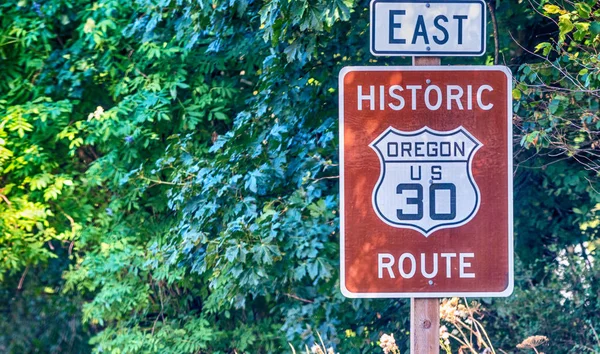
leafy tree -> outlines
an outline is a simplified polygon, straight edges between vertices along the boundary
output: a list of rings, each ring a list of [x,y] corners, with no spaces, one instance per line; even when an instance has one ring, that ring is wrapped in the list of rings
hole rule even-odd
[[[516,295],[498,304],[497,313],[502,324],[502,336],[513,337],[515,333],[544,334],[550,338],[550,346],[557,352],[597,351],[600,347],[596,332],[600,324],[595,313],[599,307],[598,298],[598,231],[600,198],[598,140],[600,125],[598,114],[599,102],[599,59],[595,50],[600,42],[600,13],[595,2],[558,3],[543,2],[538,8],[552,34],[541,41],[523,47],[530,59],[519,66],[516,77],[518,82],[513,93],[515,101],[515,119],[520,147],[516,152],[515,210],[517,251],[523,271]],[[533,313],[543,313],[541,317]]]
[[[9,305],[0,308],[0,351],[220,353],[280,352],[315,342],[317,332],[339,353],[377,353],[380,334],[393,332],[402,351],[408,350],[408,302],[396,300],[348,300],[338,291],[338,207],[337,74],[344,65],[408,64],[407,59],[373,58],[368,49],[368,1],[200,1],[102,0],[95,2],[52,0],[42,3],[20,0],[0,3],[0,158],[0,299]],[[485,301],[488,311],[484,321],[495,344],[509,352],[527,335],[548,335],[552,352],[597,350],[598,269],[596,252],[598,217],[598,55],[600,13],[596,1],[565,4],[488,3],[495,13],[497,44],[490,36],[489,45],[515,73],[515,215],[518,285],[514,297]],[[483,58],[443,60],[448,63],[492,63],[496,53]]]

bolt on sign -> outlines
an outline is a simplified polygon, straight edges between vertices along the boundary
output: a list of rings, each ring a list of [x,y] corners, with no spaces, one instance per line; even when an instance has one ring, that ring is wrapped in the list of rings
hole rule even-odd
[[[497,66],[345,67],[339,75],[341,194],[341,290],[346,297],[402,297],[509,296],[513,288],[512,181],[512,77],[508,68]]]
[[[485,4],[483,0],[412,0],[408,1],[386,0],[372,0],[371,5],[370,34],[371,38],[371,51],[372,55],[401,56],[479,56],[485,54],[486,44],[486,17]]]

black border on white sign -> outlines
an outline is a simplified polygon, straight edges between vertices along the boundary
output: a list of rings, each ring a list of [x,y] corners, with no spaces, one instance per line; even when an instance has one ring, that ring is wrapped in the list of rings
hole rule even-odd
[[[370,50],[372,55],[377,56],[405,56],[409,57],[414,56],[483,56],[486,52],[486,29],[487,17],[486,6],[483,0],[399,0],[372,0],[370,4]],[[479,51],[426,51],[377,51],[375,48],[375,39],[376,35],[375,26],[375,3],[433,3],[456,4],[480,4],[482,8],[482,20],[481,24],[482,28],[481,50]]]

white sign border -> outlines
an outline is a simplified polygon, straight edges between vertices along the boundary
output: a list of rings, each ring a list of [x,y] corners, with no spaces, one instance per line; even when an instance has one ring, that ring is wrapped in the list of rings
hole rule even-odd
[[[370,5],[369,28],[370,51],[373,56],[400,56],[404,57],[425,56],[437,56],[472,57],[485,55],[487,48],[487,11],[485,2],[482,0],[371,0]],[[442,3],[446,4],[451,3],[476,3],[482,5],[482,46],[481,51],[475,52],[447,51],[376,51],[374,39],[376,35],[375,30],[375,3]]]
[[[514,289],[514,262],[513,229],[513,172],[512,119],[512,73],[506,66],[349,66],[341,69],[338,80],[339,92],[339,155],[340,177],[340,289],[342,294],[348,298],[432,298],[455,297],[507,297],[511,295]],[[500,292],[410,292],[356,293],[350,291],[346,288],[345,269],[345,206],[344,139],[344,79],[347,73],[358,71],[428,71],[432,72],[441,71],[499,71],[505,74],[507,79],[507,115],[508,177],[508,261],[509,272],[507,288]]]

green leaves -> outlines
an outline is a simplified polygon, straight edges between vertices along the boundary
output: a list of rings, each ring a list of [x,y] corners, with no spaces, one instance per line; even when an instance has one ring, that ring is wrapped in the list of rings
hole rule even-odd
[[[596,21],[591,23],[589,28],[591,33],[594,35],[596,35],[600,34],[600,22]]]
[[[53,264],[54,286],[31,284],[40,298],[73,296],[75,310],[85,321],[97,353],[275,353],[312,341],[315,328],[343,354],[371,351],[380,331],[399,333],[398,342],[406,352],[407,302],[347,300],[338,292],[339,248],[337,106],[337,74],[343,65],[398,64],[397,59],[373,58],[368,52],[368,2],[336,1],[128,1],[104,0],[95,3],[54,0],[45,3],[11,2],[0,4],[0,257],[0,277],[11,282],[6,293],[12,294],[25,270],[45,276],[44,267]],[[577,3],[567,8],[549,3],[540,6],[558,25],[530,9],[528,4],[498,3],[499,51],[515,72],[514,102],[516,155],[516,239],[523,268],[539,273],[561,256],[560,250],[582,241],[592,245],[597,240],[598,212],[597,140],[598,132],[598,56],[580,48],[597,48],[598,16],[591,3]],[[596,306],[593,281],[583,291],[561,277],[569,268],[537,278],[522,273],[523,284],[564,284],[587,305],[569,307],[569,299],[562,301],[569,310]],[[522,315],[525,301],[510,307],[494,307],[492,317]],[[490,333],[500,339],[516,336],[512,327]],[[523,295],[541,303],[539,289]],[[518,327],[516,319],[507,317],[504,322]],[[515,46],[509,32],[526,48]],[[541,57],[528,56],[533,47]]]
[[[549,14],[562,14],[566,12],[559,7],[559,6],[551,4],[545,4],[543,8],[546,13]]]
[[[69,122],[67,114],[72,113],[72,105],[65,100],[54,102],[51,98],[42,96],[22,104],[13,101],[12,105],[0,106],[0,169],[0,237],[0,258],[7,260],[0,263],[0,280],[25,269],[30,266],[46,262],[55,256],[51,246],[53,241],[60,243],[73,239],[79,227],[79,216],[87,214],[84,210],[70,211],[79,204],[74,196],[77,192],[73,187],[73,182],[80,174],[73,165],[59,169],[70,148],[69,140],[60,136],[60,132]],[[11,94],[3,102],[15,99]],[[30,88],[25,85],[20,88],[26,92]]]
[[[551,101],[548,107],[550,113],[553,114],[558,114],[562,113],[568,104],[568,98],[562,95],[558,94]]]
[[[586,310],[578,310],[582,303],[590,301],[596,304],[597,287],[593,286],[594,271],[586,263],[598,258],[589,247],[596,247],[598,235],[596,226],[600,223],[600,214],[597,208],[600,164],[596,154],[598,127],[596,110],[600,102],[596,92],[600,86],[597,74],[600,62],[595,51],[598,41],[596,27],[597,13],[593,13],[590,3],[576,2],[573,7],[562,7],[548,4],[543,7],[549,15],[558,15],[559,35],[536,45],[536,51],[544,56],[539,61],[522,65],[515,76],[519,82],[520,97],[515,108],[517,128],[521,136],[520,145],[525,149],[514,157],[517,171],[515,178],[515,235],[518,259],[523,262],[529,283],[521,284],[517,293],[503,310],[507,317],[520,323],[527,323],[527,328],[533,327],[550,329],[526,314],[518,314],[519,298],[526,298],[527,303],[552,317],[569,323],[573,328],[586,326],[573,318],[586,318]],[[542,292],[554,293],[552,289],[570,292],[568,297],[560,296],[560,306],[551,306],[534,304]],[[573,349],[556,344],[556,350],[568,351]],[[582,335],[578,341],[593,343],[586,336]]]
[[[152,331],[147,331],[137,327],[131,329],[124,327],[113,329],[108,329],[92,340],[92,344],[96,344],[103,351],[97,350],[97,352],[140,353],[155,353],[157,352],[173,354],[178,353],[197,353],[206,349],[212,341],[217,340],[218,333],[211,329],[209,321],[201,317],[188,321],[183,321],[179,319],[171,319],[166,323],[158,322]]]
[[[592,5],[582,1],[580,2],[574,3],[574,8],[571,12],[559,6],[551,4],[546,4],[543,8],[546,14],[551,15],[558,15],[559,43],[566,42],[568,35],[576,29],[573,35],[573,39],[576,41],[586,42],[586,44],[594,43],[595,37],[598,33],[597,22],[598,13],[593,11]]]
[[[575,27],[571,20],[571,16],[569,15],[570,14],[560,15],[558,24],[559,30],[559,37],[560,41],[564,41],[566,37],[566,35],[572,31]]]
[[[592,11],[592,7],[588,4],[584,2],[579,2],[574,4],[577,11],[577,13],[582,19],[586,19],[590,17]]]

